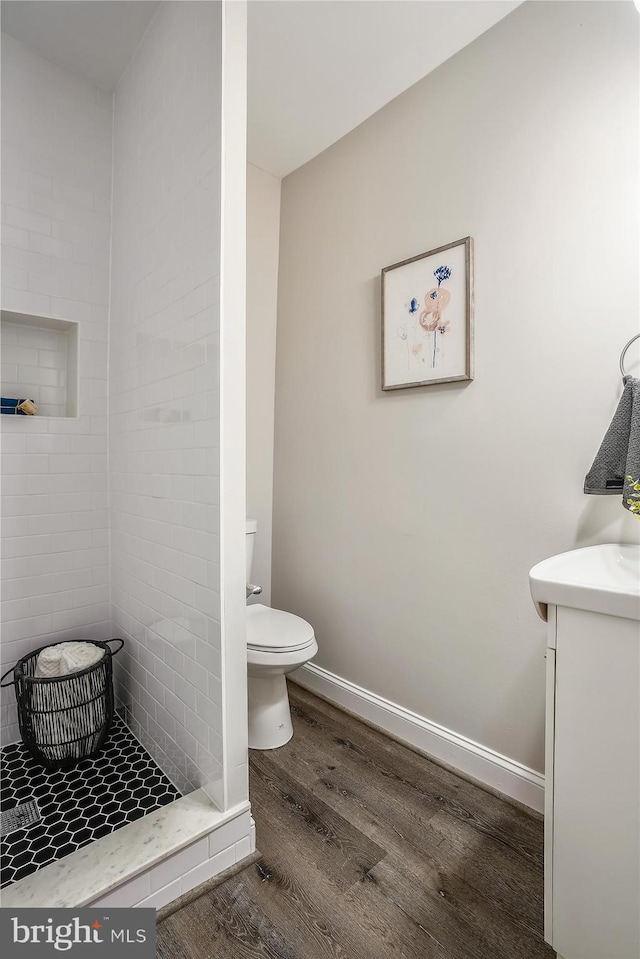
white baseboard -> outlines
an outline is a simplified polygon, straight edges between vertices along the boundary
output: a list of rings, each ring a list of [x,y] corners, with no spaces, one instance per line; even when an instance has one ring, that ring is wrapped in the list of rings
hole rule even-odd
[[[294,682],[318,694],[426,755],[444,763],[539,812],[544,809],[544,776],[540,773],[373,693],[310,662],[289,676]]]

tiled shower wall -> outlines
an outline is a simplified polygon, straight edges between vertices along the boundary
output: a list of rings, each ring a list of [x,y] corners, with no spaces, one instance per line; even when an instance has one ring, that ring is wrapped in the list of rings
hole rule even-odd
[[[1,417],[2,436],[2,633],[1,658],[5,669],[32,648],[59,637],[105,638],[110,636],[107,474],[107,321],[110,224],[112,97],[37,55],[15,39],[2,34],[2,308],[11,311],[62,318],[79,323],[80,347],[79,417]],[[11,690],[2,705],[2,740],[9,743],[19,738]]]
[[[116,632],[129,641],[118,672],[118,694],[132,729],[181,789],[213,784],[212,795],[219,803],[222,759],[219,532],[219,312],[221,5],[213,2],[171,2],[162,4],[115,93],[114,184],[110,358],[110,430],[112,597]]]

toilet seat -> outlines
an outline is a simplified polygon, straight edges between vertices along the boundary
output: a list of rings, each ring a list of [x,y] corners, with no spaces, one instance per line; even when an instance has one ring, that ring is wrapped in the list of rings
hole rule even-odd
[[[259,604],[252,604],[246,609],[247,648],[273,655],[286,654],[305,649],[313,645],[315,641],[314,631],[310,624],[296,615]]]

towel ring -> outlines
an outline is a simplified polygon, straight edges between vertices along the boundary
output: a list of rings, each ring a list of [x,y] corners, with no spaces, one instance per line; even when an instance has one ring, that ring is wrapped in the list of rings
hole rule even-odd
[[[640,339],[640,334],[636,334],[630,339],[624,347],[621,354],[620,359],[620,368],[623,379],[626,375],[624,367],[624,358],[626,353],[629,348],[636,340]]]

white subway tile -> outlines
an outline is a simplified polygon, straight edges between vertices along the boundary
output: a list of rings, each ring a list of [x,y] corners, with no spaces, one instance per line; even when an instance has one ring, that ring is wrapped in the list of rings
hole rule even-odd
[[[54,331],[26,326],[19,328],[18,337],[18,343],[21,345],[37,351],[47,350],[60,351],[60,335]]]
[[[69,448],[69,438],[66,436],[62,436],[54,434],[37,434],[26,438],[26,446],[27,452],[34,453],[63,453]],[[32,508],[37,505],[37,497],[27,497],[26,499],[31,502]]]
[[[16,474],[42,474],[48,472],[49,464],[47,455],[31,454],[2,455],[2,472],[7,475]]]
[[[55,387],[59,386],[59,372],[57,369],[45,368],[34,366],[20,365],[18,369],[20,380],[24,383],[34,384],[38,386],[51,386]],[[38,356],[38,351],[35,351],[36,363]]]
[[[42,403],[40,400],[39,405],[39,415],[43,417],[45,416],[50,419],[57,418],[66,415],[66,409],[63,408],[61,404]]]
[[[78,491],[72,493],[60,492],[52,493],[49,497],[50,506],[52,512],[65,513],[92,510],[94,494],[87,490],[82,492]],[[64,437],[56,437],[56,439],[72,439],[66,436]]]
[[[68,212],[64,203],[59,201],[52,197],[33,192],[29,201],[29,209],[33,212],[41,214],[54,220],[63,220],[67,218]]]
[[[209,856],[212,857],[216,855],[221,851],[242,841],[249,834],[250,820],[250,814],[246,812],[225,823],[214,831],[209,836]]]
[[[185,722],[185,705],[175,694],[170,691],[166,691],[165,696],[165,708],[169,714],[173,717],[177,724],[184,726]]]
[[[11,345],[3,345],[3,362],[9,364],[14,364],[22,366],[37,365],[38,359],[38,350],[34,347],[30,348],[25,346]]]
[[[177,879],[153,893],[153,894],[137,903],[138,908],[154,908],[159,909],[177,899],[181,894],[181,880]]]
[[[0,235],[3,248],[8,248],[12,247],[27,250],[29,249],[30,237],[28,230],[10,226],[3,223]]]
[[[7,288],[2,288],[2,308],[11,311],[40,315],[48,315],[50,308],[50,298],[44,295]]]
[[[65,297],[71,295],[73,288],[73,280],[67,276],[52,271],[47,273],[28,273],[28,288],[31,292],[50,296]]]
[[[7,456],[13,453],[27,453],[27,437],[22,433],[5,433],[2,438],[2,455]],[[0,507],[3,515],[11,515],[5,512],[5,499],[11,501],[11,495],[6,493],[3,488],[3,495],[0,499]],[[3,393],[4,391],[4,383],[3,385]]]
[[[53,237],[36,234],[30,234],[29,248],[33,251],[56,259],[68,261],[73,259],[73,247],[70,242]]]
[[[52,473],[67,473],[72,474],[87,473],[91,471],[91,455],[65,453],[63,454],[54,454],[49,457],[49,471]]]
[[[200,865],[186,873],[181,878],[181,894],[188,892],[234,865],[236,860],[235,855],[235,849],[233,846],[208,859]]]
[[[27,557],[10,558],[3,554],[2,561],[2,573],[3,581],[8,581],[14,579],[28,576],[30,571],[29,558]]]
[[[17,345],[18,341],[17,327],[14,324],[4,323],[1,328],[0,337],[0,343],[2,346],[13,345]]]
[[[163,732],[171,738],[175,738],[175,719],[166,709],[159,704],[156,705],[156,719]]]
[[[150,873],[148,871],[127,882],[123,883],[101,898],[90,903],[91,908],[124,908],[136,906],[143,899],[150,895]]]
[[[47,387],[49,386],[39,388],[39,398],[42,403],[56,404],[63,407],[66,402],[66,394],[64,389],[57,387]]]
[[[48,177],[33,173],[29,173],[27,181],[30,194],[45,196],[51,195],[52,191],[52,180]]]
[[[49,217],[12,206],[5,206],[5,220],[8,225],[23,229],[31,232],[51,235],[52,223]]]
[[[41,596],[47,593],[53,592],[53,581],[51,575],[43,576],[23,576],[18,579],[7,579],[3,582],[2,591],[3,600],[20,599],[27,599],[32,596]]]
[[[4,625],[17,620],[24,622],[30,618],[43,616],[54,611],[64,604],[59,594],[48,593],[43,595],[31,596],[25,599],[3,600],[0,604],[0,614]]]
[[[151,893],[155,892],[174,880],[179,879],[186,873],[205,862],[209,857],[209,847],[208,840],[206,837],[188,846],[154,867],[151,876]]]
[[[77,243],[90,245],[92,243],[93,233],[90,227],[85,225],[81,225],[71,221],[62,221],[54,220],[52,226],[52,236],[57,239],[63,240],[73,244]]]
[[[3,287],[12,288],[15,290],[25,291],[29,291],[29,275],[26,271],[9,266],[3,263],[1,273],[1,279]]]
[[[51,351],[43,348],[38,350],[38,367],[57,370],[61,372],[66,370],[67,360],[66,352],[60,351]]]
[[[4,650],[6,642],[7,645],[18,640],[27,639],[33,639],[39,636],[47,634],[51,632],[53,616],[49,615],[42,615],[40,616],[28,616],[19,620],[3,623],[3,634],[2,641]]]
[[[235,858],[236,862],[239,862],[251,854],[254,850],[250,836],[245,836],[235,844]]]
[[[53,198],[73,206],[78,206],[90,209],[94,206],[94,194],[90,191],[77,188],[66,184],[53,183]]]
[[[3,516],[20,515],[35,515],[41,513],[47,513],[51,511],[51,501],[49,496],[45,495],[23,495],[22,481],[20,481],[19,491],[13,494],[9,494],[5,493],[0,499],[0,504]],[[22,437],[26,449],[27,440],[32,438]],[[5,478],[2,485],[6,488],[6,483],[9,478]],[[10,437],[4,437],[3,442],[7,439]]]
[[[17,537],[24,536],[29,534],[29,528],[32,518],[28,516],[9,516],[2,519],[2,535],[6,537]]]
[[[18,186],[7,181],[3,186],[3,202],[18,207],[25,210],[29,210],[29,193],[28,189],[22,186]]]
[[[76,590],[80,587],[88,586],[93,584],[93,571],[91,567],[83,569],[76,569],[53,572],[50,576],[53,589],[57,591],[71,591]]]
[[[73,590],[73,601],[72,605],[77,608],[79,607],[96,606],[103,604],[108,604],[110,593],[108,584],[100,584],[100,585]]]
[[[59,571],[70,570],[74,568],[74,558],[76,554],[57,550],[54,552],[43,552],[32,556],[29,561],[29,572],[34,575],[38,575],[50,572]]]

